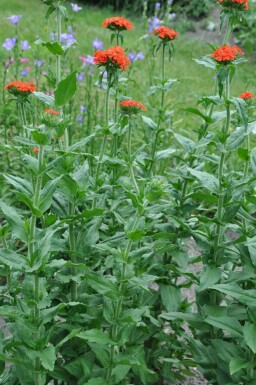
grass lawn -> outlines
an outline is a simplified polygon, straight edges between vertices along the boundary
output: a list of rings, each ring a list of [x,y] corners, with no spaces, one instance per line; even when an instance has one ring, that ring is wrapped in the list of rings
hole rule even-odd
[[[188,122],[191,127],[199,121],[178,109],[182,107],[194,107],[198,97],[213,94],[213,72],[195,63],[193,59],[211,52],[211,48],[204,42],[192,38],[187,35],[182,35],[174,42],[175,48],[174,56],[171,62],[166,62],[166,77],[180,80],[174,86],[169,98],[176,111],[176,118],[179,122],[179,129],[188,131]],[[46,31],[44,17],[46,7],[38,0],[1,0],[0,5],[1,18],[0,23],[1,41],[0,48],[3,62],[8,56],[8,52],[2,48],[2,44],[6,38],[15,36],[15,27],[5,18],[14,14],[22,14],[22,19],[19,25],[22,40],[28,40],[34,52],[37,46],[33,43],[38,36],[47,41],[49,35]],[[78,44],[74,52],[74,67],[79,68],[81,64],[79,56],[93,55],[92,41],[96,37],[104,41],[104,48],[110,47],[110,33],[101,27],[102,21],[113,14],[109,10],[83,6],[83,11],[76,13],[69,11],[70,18],[68,25],[72,25],[76,33]],[[145,95],[149,87],[148,75],[146,70],[147,66],[145,61],[135,61],[131,75],[134,85],[130,96],[147,103]],[[239,67],[232,85],[232,95],[237,96],[245,90],[255,91],[254,63],[249,61]],[[146,32],[142,19],[137,15],[132,20],[136,26],[133,31],[126,33],[124,46],[131,52],[137,49],[145,53],[147,42],[143,39],[139,40]],[[49,31],[54,31],[54,20],[50,21]],[[159,60],[155,67],[155,76],[157,73]],[[40,55],[46,55],[43,47]],[[30,50],[25,56],[31,57]],[[67,29],[63,24],[63,31]]]

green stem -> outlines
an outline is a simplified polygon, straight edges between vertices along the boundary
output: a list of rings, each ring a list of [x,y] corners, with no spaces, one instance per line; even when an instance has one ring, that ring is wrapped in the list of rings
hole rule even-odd
[[[113,325],[113,329],[111,331],[111,337],[113,341],[116,341],[118,335],[119,329],[119,325],[118,320],[122,314],[123,308],[123,303],[125,295],[126,281],[126,269],[133,241],[130,238],[125,249],[124,254],[121,272],[119,291],[119,296],[120,298],[117,303],[115,314],[115,319],[116,323]],[[110,382],[112,374],[112,369],[114,360],[114,356],[116,345],[111,345],[110,352],[110,362],[109,366],[107,370],[106,377],[107,382]],[[136,231],[143,213],[137,213],[137,216],[135,220],[131,231],[133,232]]]
[[[221,224],[224,208],[224,197],[223,178],[224,166],[226,158],[225,144],[221,154],[218,170],[219,189],[218,196],[217,214],[216,215],[217,221],[216,234],[215,232],[214,245],[213,247],[214,249],[213,261],[216,265],[219,245],[223,225]],[[226,123],[223,134],[224,135],[224,139],[226,142],[226,137],[229,130],[230,122],[230,106],[229,102],[230,96],[230,78],[228,74],[226,81]]]
[[[39,161],[38,172],[35,185],[34,192],[33,206],[38,209],[40,198],[40,194],[42,183],[42,170],[43,162],[44,150],[42,146],[40,146],[38,156]],[[34,256],[35,250],[35,244],[36,222],[37,217],[33,214],[31,218],[29,235],[28,254],[29,260],[33,263]],[[34,308],[34,320],[37,327],[38,327],[40,320],[40,311],[38,307],[38,303],[40,299],[40,284],[39,277],[36,273],[34,276],[34,299],[35,303]],[[40,371],[41,365],[40,360],[36,357],[34,365],[35,372],[34,377],[35,385],[41,385],[41,378]],[[39,336],[37,332],[35,336],[37,342]]]
[[[61,44],[61,34],[62,22],[62,18],[61,13],[59,7],[57,7],[56,10],[56,21],[57,37],[57,41],[60,46]],[[61,80],[61,55],[56,55],[56,86],[57,88]],[[65,127],[64,134],[64,147],[65,151],[68,151],[69,145],[69,136],[68,129],[69,128]],[[63,118],[63,109],[64,108],[60,107],[60,118]]]
[[[69,227],[69,244],[71,252],[71,260],[74,265],[77,264],[76,245],[76,239],[74,229],[74,224],[70,222]],[[77,290],[77,282],[73,280],[71,280],[71,289],[70,287],[71,293],[71,301],[72,301],[76,302],[78,297]],[[77,266],[73,266],[72,269],[72,273],[73,277],[77,277]],[[74,214],[74,204],[70,204],[69,207],[69,213]]]
[[[227,45],[229,40],[230,34],[231,36],[232,29],[233,29],[231,24],[230,22],[230,18],[228,18],[227,23],[225,35],[223,41],[223,45]]]
[[[160,133],[160,130],[159,130],[163,115],[164,105],[164,101],[165,91],[164,87],[165,73],[165,45],[163,42],[162,46],[163,46],[162,52],[161,71],[161,87],[162,85],[161,94],[161,101],[159,115],[158,124],[157,124],[155,136],[153,142],[152,151],[151,162],[149,172],[150,174],[151,172],[155,162],[155,158],[156,154],[158,137]]]
[[[135,177],[133,169],[133,164],[131,148],[131,143],[132,125],[131,118],[129,118],[128,131],[128,161],[130,176],[135,190],[138,196],[139,194],[140,196],[140,191],[137,183]]]
[[[95,180],[95,190],[97,190],[98,185],[98,181],[100,173],[102,161],[103,157],[105,153],[107,142],[107,134],[105,134],[103,138],[97,165],[96,169]],[[108,132],[109,120],[109,100],[110,88],[109,84],[108,84],[106,92],[105,101],[105,127]],[[94,199],[93,208],[94,208],[96,204],[96,198]]]
[[[19,102],[20,110],[21,114],[22,130],[24,138],[25,137],[27,137],[27,133],[26,128],[23,128],[27,126],[27,122],[25,108],[24,101],[22,100],[20,101]]]

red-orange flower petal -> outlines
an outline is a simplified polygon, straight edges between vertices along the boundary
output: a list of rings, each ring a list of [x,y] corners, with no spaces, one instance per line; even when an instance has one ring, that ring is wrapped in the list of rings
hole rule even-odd
[[[133,114],[137,114],[142,111],[145,111],[147,108],[141,103],[137,101],[128,99],[120,102],[118,105],[121,109],[124,114],[133,115]]]
[[[39,151],[40,150],[36,147],[33,148],[33,153],[38,153]]]
[[[106,18],[103,23],[102,25],[105,29],[106,28],[113,30],[120,30],[118,31],[127,30],[132,30],[133,28],[133,23],[126,19],[127,18],[117,16],[117,17]]]
[[[33,83],[29,82],[24,82],[16,80],[15,80],[5,86],[5,90],[6,88],[8,91],[16,96],[20,95],[25,96],[33,92],[37,89],[35,85]]]
[[[113,47],[103,51],[99,51],[99,50],[94,53],[94,63],[100,66],[104,66],[109,67],[113,69],[117,69],[126,70],[128,66],[130,63],[128,56],[126,56],[123,48],[119,46],[115,46]]]
[[[211,55],[211,57],[215,59],[217,62],[225,64],[231,62],[244,53],[240,48],[235,45],[232,47],[231,47],[228,45],[224,45],[214,51]]]
[[[164,26],[160,26],[160,27],[155,28],[152,33],[156,35],[163,40],[169,41],[173,40],[178,37],[178,32],[170,28]]]
[[[251,99],[255,97],[255,95],[248,91],[246,91],[242,93],[239,97],[239,98],[246,99]]]
[[[248,5],[248,0],[218,0],[219,3],[223,6],[229,8],[235,8],[239,10],[248,10],[249,6]]]
[[[50,109],[46,109],[45,108],[44,113],[47,113],[51,115],[58,115],[59,113],[60,112]]]

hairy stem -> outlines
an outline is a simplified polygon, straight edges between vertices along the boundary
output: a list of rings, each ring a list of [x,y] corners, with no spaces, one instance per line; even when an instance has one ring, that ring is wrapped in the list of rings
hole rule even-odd
[[[140,196],[140,192],[134,173],[133,168],[133,164],[131,146],[132,148],[131,143],[132,125],[131,118],[129,118],[128,131],[128,161],[130,176],[135,190],[138,196],[139,194]]]

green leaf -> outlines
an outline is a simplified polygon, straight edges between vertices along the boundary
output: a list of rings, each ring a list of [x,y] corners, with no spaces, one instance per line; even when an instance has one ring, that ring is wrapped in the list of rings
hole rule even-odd
[[[24,242],[27,242],[27,236],[25,227],[25,223],[18,214],[16,210],[13,208],[7,205],[2,201],[0,199],[0,207],[3,213],[11,227],[13,232],[17,238],[18,238]]]
[[[168,158],[169,156],[176,152],[176,150],[172,148],[167,148],[169,149],[161,150],[156,152],[156,160],[160,160]]]
[[[109,385],[109,382],[106,382],[104,378],[98,377],[96,378],[92,378],[87,382],[82,385]]]
[[[253,366],[253,363],[249,362],[248,361],[248,360],[243,358],[237,357],[234,358],[233,357],[229,364],[230,374],[232,375],[239,371],[239,370],[247,368]]]
[[[210,68],[215,70],[216,66],[216,65],[215,61],[208,56],[203,56],[205,57],[202,57],[198,59],[193,59],[196,63],[200,64],[208,68]]]
[[[137,229],[136,231],[130,232],[127,233],[128,238],[135,242],[138,241],[140,241],[143,237],[145,235],[145,231],[143,230]]]
[[[53,371],[54,369],[54,365],[56,360],[56,356],[55,349],[53,345],[50,345],[41,352],[40,353],[39,357],[41,361],[42,365],[46,370]]]
[[[49,106],[53,106],[54,104],[54,98],[52,96],[44,94],[44,93],[36,91],[34,91],[33,94],[35,97],[41,101]]]
[[[16,190],[21,192],[31,197],[32,193],[32,187],[31,183],[24,179],[19,177],[7,174],[3,174],[4,177],[7,181],[9,183],[13,186],[14,186]]]
[[[63,48],[56,42],[45,42],[47,43],[42,43],[42,46],[46,47],[50,52],[56,55],[60,55],[59,56],[63,54],[64,52]]]
[[[251,160],[251,165],[254,177],[255,175],[256,177],[256,147],[251,151],[250,162]]]
[[[9,249],[0,249],[0,261],[11,268],[13,268],[17,270],[23,270],[25,263],[24,257],[21,255],[20,255]]]
[[[226,294],[236,299],[240,302],[246,305],[251,306],[255,306],[256,296],[256,290],[250,289],[252,290],[244,290],[237,285],[235,284],[218,284],[220,285],[215,285],[210,288],[214,289]]]
[[[181,302],[181,294],[180,289],[171,285],[168,285],[160,284],[160,292],[163,305],[165,309],[169,312],[174,312],[178,310]]]
[[[50,208],[52,202],[52,198],[55,191],[58,183],[62,177],[63,176],[61,176],[57,178],[48,182],[45,186],[41,191],[40,196],[39,208],[41,211],[43,213]]]
[[[90,342],[96,343],[102,345],[106,345],[110,344],[112,345],[116,344],[109,338],[108,334],[104,332],[99,329],[93,329],[78,333],[76,336],[77,337],[87,341]]]
[[[143,122],[151,128],[153,129],[157,128],[157,124],[150,118],[142,115],[141,117]]]
[[[248,123],[247,108],[247,104],[244,99],[238,98],[231,98],[230,101],[236,108],[238,114],[243,124],[243,126],[246,130]]]
[[[256,353],[256,326],[255,324],[246,322],[243,328],[243,332],[245,341],[248,347],[252,350],[255,355]]]
[[[57,88],[54,93],[55,97],[55,104],[58,106],[62,106],[64,105],[72,98],[76,91],[77,83],[77,79],[76,77],[77,71],[75,71],[70,74],[63,80],[59,83]]]
[[[131,368],[131,366],[129,365],[117,365],[112,371],[112,373],[115,378],[115,384],[119,384],[126,376]]]
[[[205,322],[206,322],[213,326],[217,328],[228,331],[233,337],[240,338],[242,337],[242,328],[238,320],[234,318],[228,317],[215,317],[209,316],[205,318]]]
[[[31,132],[33,139],[38,145],[43,146],[47,145],[49,142],[48,135],[44,133],[43,133],[35,130]]]
[[[173,133],[173,134],[176,139],[184,148],[188,153],[192,152],[196,146],[196,143],[190,139],[183,136],[177,133]]]
[[[214,284],[218,282],[221,276],[221,269],[213,266],[207,266],[205,271],[201,274],[200,283],[198,290],[198,292],[204,291]]]
[[[206,172],[199,171],[194,169],[188,168],[188,171],[200,181],[203,187],[207,189],[211,192],[213,193],[217,193],[218,192],[219,184],[218,179],[214,176],[213,175]]]
[[[210,117],[204,114],[199,110],[195,108],[182,108],[183,111],[192,113],[199,116],[207,123],[212,123],[213,121],[214,120]]]
[[[246,132],[244,128],[242,127],[238,127],[235,131],[234,130],[228,138],[226,144],[226,149],[229,151],[234,151],[239,148],[241,144],[244,140],[246,136]]]

